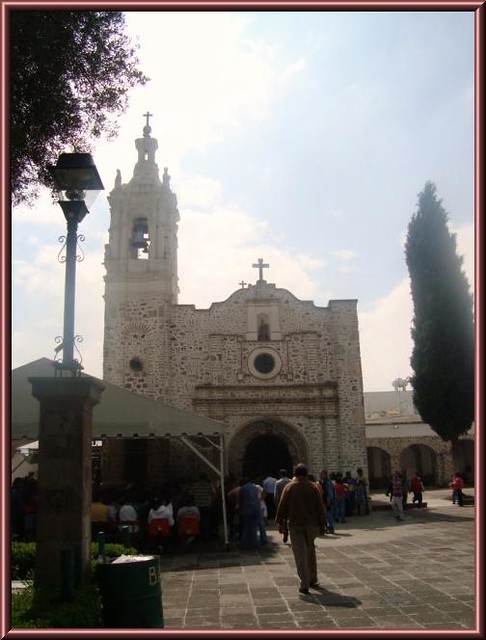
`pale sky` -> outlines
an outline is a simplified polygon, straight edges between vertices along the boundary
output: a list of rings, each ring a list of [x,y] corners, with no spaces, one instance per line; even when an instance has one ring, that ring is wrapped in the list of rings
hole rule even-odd
[[[134,140],[142,135],[145,111],[151,111],[152,136],[158,140],[157,161],[161,175],[167,166],[179,205],[179,301],[203,308],[228,298],[242,281],[254,284],[259,274],[251,265],[261,257],[271,265],[263,277],[303,299],[325,307],[331,299],[358,299],[364,391],[393,390],[392,380],[410,375],[412,303],[404,247],[408,224],[416,209],[417,197],[428,179],[435,183],[464,260],[464,269],[473,287],[474,12],[173,12],[128,12],[127,21],[131,35],[139,42],[140,67],[152,81],[132,93],[128,112],[118,119],[120,134],[114,143],[98,142],[93,155],[106,189],[79,227],[86,259],[78,264],[75,332],[84,338],[80,348],[86,373],[102,377],[104,245],[108,240],[109,208],[107,198],[119,168],[125,183],[131,179],[137,157]],[[61,210],[45,193],[32,209],[16,208],[12,218],[12,367],[43,357],[54,358],[55,337],[63,333],[64,266],[56,260],[65,226]]]

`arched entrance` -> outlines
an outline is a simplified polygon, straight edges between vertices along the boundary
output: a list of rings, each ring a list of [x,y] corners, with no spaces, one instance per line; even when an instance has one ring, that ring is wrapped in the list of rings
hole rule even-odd
[[[400,454],[400,468],[405,471],[409,480],[417,471],[421,476],[425,487],[429,486],[434,486],[437,482],[437,473],[436,454],[432,448],[426,445],[419,444],[406,447]]]
[[[241,478],[245,474],[264,475],[271,473],[276,476],[280,468],[285,468],[291,474],[295,465],[299,462],[308,463],[308,452],[306,440],[300,429],[276,420],[260,420],[249,423],[238,430],[229,443],[228,448],[228,473],[236,478]]]
[[[369,485],[371,489],[382,489],[386,490],[388,486],[388,482],[391,476],[390,455],[386,450],[378,447],[367,447],[368,470],[369,476]]]
[[[245,476],[265,478],[268,474],[278,478],[278,473],[281,468],[285,468],[289,473],[292,468],[292,460],[287,446],[283,440],[277,436],[273,435],[260,435],[251,440],[246,448],[242,464],[242,475]]]

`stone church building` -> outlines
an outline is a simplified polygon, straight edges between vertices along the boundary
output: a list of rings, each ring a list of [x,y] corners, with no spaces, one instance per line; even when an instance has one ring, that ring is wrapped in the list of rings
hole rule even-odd
[[[119,171],[109,198],[111,217],[108,243],[105,248],[105,313],[103,378],[107,382],[188,411],[225,423],[226,472],[238,478],[244,473],[276,474],[281,467],[290,468],[303,460],[315,474],[322,468],[345,471],[362,467],[367,474],[367,458],[357,306],[357,300],[331,300],[327,307],[316,307],[312,301],[300,301],[291,292],[267,280],[271,266],[256,258],[255,283],[234,291],[226,300],[213,303],[208,310],[178,303],[178,277],[177,260],[179,211],[166,168],[160,178],[156,162],[157,140],[152,137],[148,118],[141,137],[134,141],[138,155],[131,180],[124,184]],[[116,463],[111,470],[108,461],[131,455],[148,483],[157,482],[169,471],[174,475],[191,464],[189,455],[172,442],[170,455],[163,439],[127,439],[106,442],[104,482],[116,482]]]

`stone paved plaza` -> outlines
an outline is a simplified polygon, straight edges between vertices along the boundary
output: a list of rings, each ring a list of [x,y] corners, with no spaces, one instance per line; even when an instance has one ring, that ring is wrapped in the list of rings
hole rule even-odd
[[[317,539],[317,551],[320,588],[305,595],[297,593],[299,585],[290,544],[284,544],[274,526],[269,526],[269,548],[251,552],[241,552],[232,547],[228,552],[221,548],[187,549],[183,553],[162,555],[162,582],[165,629],[195,630],[262,629],[310,630],[381,629],[420,630],[433,629],[476,630],[475,607],[475,524],[473,506],[458,507],[451,504],[448,491],[429,491],[424,496],[428,503],[427,509],[407,510],[405,522],[397,522],[390,510],[375,510],[367,517],[354,516],[336,530],[336,535]]]

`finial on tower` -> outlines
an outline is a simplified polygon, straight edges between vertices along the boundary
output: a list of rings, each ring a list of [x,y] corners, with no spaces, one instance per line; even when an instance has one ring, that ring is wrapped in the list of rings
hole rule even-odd
[[[149,118],[153,116],[149,111],[142,115],[146,118],[146,124],[143,129],[143,136],[146,137],[150,137],[150,134],[152,130],[149,124]]]

